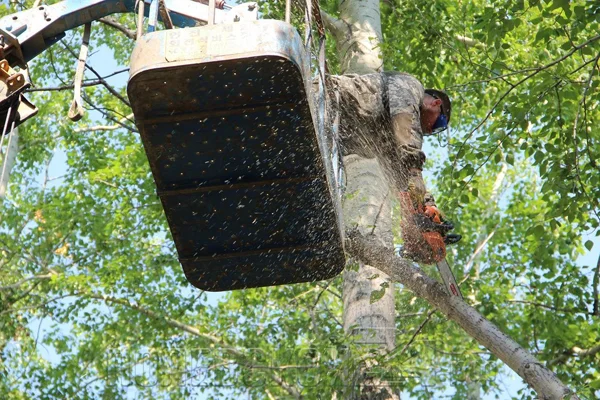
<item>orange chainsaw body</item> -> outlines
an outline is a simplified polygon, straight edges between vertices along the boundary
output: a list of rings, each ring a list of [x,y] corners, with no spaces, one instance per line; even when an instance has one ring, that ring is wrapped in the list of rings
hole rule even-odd
[[[404,247],[407,252],[416,256],[422,263],[429,264],[434,264],[444,259],[446,255],[446,247],[443,238],[439,232],[424,232],[415,224],[413,216],[418,213],[423,213],[435,223],[442,224],[441,212],[434,206],[426,206],[421,210],[413,205],[409,192],[401,192],[399,195],[402,213],[402,234],[404,241]]]

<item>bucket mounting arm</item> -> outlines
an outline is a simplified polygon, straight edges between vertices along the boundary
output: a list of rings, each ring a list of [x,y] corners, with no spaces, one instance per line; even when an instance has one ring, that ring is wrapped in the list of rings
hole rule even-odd
[[[44,5],[5,16],[0,19],[0,34],[3,38],[4,44],[0,50],[0,59],[6,59],[11,66],[19,66],[25,69],[27,63],[63,37],[67,31],[109,15],[119,13],[135,12],[136,0],[65,0],[52,5]],[[209,6],[200,2],[188,0],[164,0],[164,4],[168,10],[173,24],[179,27],[191,27],[207,24],[209,13]],[[214,9],[215,23],[221,23],[229,20],[231,16],[240,5],[229,10]],[[153,2],[157,4],[158,0],[141,0],[151,7],[144,7],[146,16],[151,11]]]

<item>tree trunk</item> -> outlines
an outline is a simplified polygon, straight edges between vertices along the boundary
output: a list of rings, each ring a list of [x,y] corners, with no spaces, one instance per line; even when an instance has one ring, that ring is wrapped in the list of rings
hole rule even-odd
[[[373,0],[342,0],[339,7],[341,21],[345,22],[345,28],[336,35],[338,55],[342,73],[367,74],[383,70],[383,60],[380,49],[382,38],[379,1]]]
[[[355,261],[344,273],[343,295],[344,311],[343,317],[344,329],[351,334],[360,336],[358,343],[379,347],[383,351],[389,351],[395,347],[395,320],[394,289],[387,275],[370,266]],[[358,228],[362,233],[376,234],[381,245],[389,248],[393,247],[389,185],[377,159],[369,159],[349,154],[344,159],[346,179],[346,188],[343,211],[346,226]],[[335,38],[342,73],[366,74],[381,71],[383,64],[379,47],[382,37],[379,6],[379,2],[375,0],[346,0],[341,2],[339,20],[324,14],[326,25]],[[399,399],[386,383],[369,374],[369,361],[357,367],[350,381],[354,383],[344,398]]]
[[[389,279],[386,274],[372,267],[355,261],[345,272],[343,292],[344,310],[343,320],[345,330],[355,335],[361,335],[360,343],[369,344],[376,344],[389,351],[395,347],[394,322],[395,313],[393,287],[389,285]],[[345,171],[347,176],[346,195],[344,203],[344,217],[346,226],[357,227],[362,234],[375,234],[381,245],[391,248],[393,239],[391,229],[391,215],[388,184],[376,159],[363,158],[356,155],[350,155],[344,158]]]

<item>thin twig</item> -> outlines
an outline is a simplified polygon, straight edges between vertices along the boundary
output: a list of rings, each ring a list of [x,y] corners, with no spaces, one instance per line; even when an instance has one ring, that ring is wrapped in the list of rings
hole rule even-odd
[[[123,127],[133,133],[137,133],[139,132],[135,129],[121,122],[115,118],[110,115],[109,113],[102,109],[96,106],[87,96],[83,95],[82,96],[83,100],[92,108],[102,114],[108,119]]]
[[[101,83],[110,93],[121,101],[129,107],[131,108],[131,103],[118,92],[107,82],[103,78],[93,67],[86,63],[85,65],[88,70],[94,74]],[[72,50],[68,44],[61,40],[62,45],[74,56],[72,57],[78,58],[78,55]]]
[[[372,234],[374,234],[379,218],[381,215],[383,208],[386,204],[388,200],[388,197],[390,193],[390,190],[388,186],[388,191],[387,191],[385,196],[380,206],[377,214],[374,221],[373,226],[371,233]]]
[[[176,328],[193,335],[207,340],[225,350],[237,358],[242,360],[246,359],[246,354],[235,347],[227,343],[222,338],[206,333],[202,332],[197,328],[159,313],[146,308],[138,304],[129,301],[125,299],[116,298],[111,296],[102,295],[91,293],[79,293],[78,296],[88,298],[100,300],[108,304],[116,304],[124,306],[137,311],[151,318],[161,320],[167,325]],[[271,378],[290,395],[297,399],[301,399],[302,396],[298,389],[286,382],[276,373],[272,370]],[[253,368],[258,367],[249,361],[248,367]]]
[[[75,129],[74,132],[77,133],[85,132],[104,131],[112,131],[121,128],[123,124],[127,121],[131,122],[131,119],[134,117],[134,113],[129,115],[119,120],[120,124],[108,125],[103,125],[89,126]]]
[[[43,92],[62,91],[74,89],[74,84],[69,84],[67,85],[63,85],[55,87],[51,87],[31,88],[27,89],[26,92]],[[100,80],[90,80],[92,81],[83,82],[81,87],[91,87],[103,84]]]
[[[337,298],[341,300],[342,298],[342,296],[338,293],[329,288],[330,285],[328,284],[332,281],[329,281],[327,285],[325,285],[325,286],[319,283],[317,283],[317,285],[326,290],[331,294]]]
[[[590,204],[597,205],[595,201],[589,195],[581,178],[581,173],[579,165],[579,159],[577,133],[578,123],[581,111],[582,106],[585,102],[589,88],[590,88],[596,67],[600,59],[600,53],[594,58],[594,64],[591,71],[587,82],[585,86],[581,101],[580,101],[575,117],[573,129],[574,157],[575,158],[574,163],[577,176],[577,180],[581,188],[581,190],[588,200]],[[594,214],[600,219],[600,217],[593,207]]]
[[[50,279],[54,274],[50,273],[48,274],[32,276],[27,278],[25,278],[13,284],[1,287],[0,286],[0,291],[4,291],[9,290],[16,289],[23,285],[23,284],[33,280],[39,280]]]
[[[558,64],[568,58],[578,50],[600,39],[600,35],[597,35],[592,38],[575,47],[561,57],[556,59],[549,63],[532,69],[532,73],[527,75],[514,84],[510,84],[510,88],[505,92],[499,98],[484,117],[467,135],[461,144],[458,151],[462,150],[466,144],[466,143],[479,128],[485,124],[491,116],[495,110],[512,91],[523,83],[536,75],[540,72],[550,68]],[[452,177],[454,174],[454,164],[451,175]]]
[[[479,245],[472,254],[470,258],[465,265],[464,269],[466,276],[462,279],[464,280],[459,283],[459,285],[469,278],[468,273],[470,270],[474,261],[476,258],[481,252],[485,247],[488,242],[494,235],[496,231],[495,228]]]
[[[118,30],[127,36],[129,39],[136,40],[136,31],[134,30],[129,29],[125,26],[121,24],[114,19],[110,17],[104,17],[99,19],[99,21]]]
[[[567,350],[562,354],[556,358],[547,362],[547,367],[550,367],[554,365],[563,363],[573,356],[580,358],[589,356],[593,356],[600,352],[600,345],[598,345],[588,349],[582,349],[576,346],[573,347]]]
[[[427,323],[428,323],[432,316],[437,310],[433,309],[428,312],[428,313],[426,317],[414,333],[411,338],[403,347],[398,357],[402,357],[419,334]],[[393,351],[389,353],[388,358],[393,355],[396,351]]]
[[[521,300],[506,300],[510,303],[524,304],[533,306],[546,309],[557,312],[571,313],[578,314],[589,314],[588,310],[582,311],[577,309],[571,308],[561,308],[541,303],[529,301]]]
[[[324,292],[328,290],[330,285],[333,281],[334,280],[329,280],[324,287],[320,285],[319,285],[321,288],[322,289],[317,296],[312,307],[313,311],[315,307],[316,307],[320,300]]]
[[[596,270],[595,270],[592,284],[593,286],[593,308],[592,315],[596,316],[600,316],[599,304],[600,302],[599,292],[600,276],[600,255],[597,262]]]

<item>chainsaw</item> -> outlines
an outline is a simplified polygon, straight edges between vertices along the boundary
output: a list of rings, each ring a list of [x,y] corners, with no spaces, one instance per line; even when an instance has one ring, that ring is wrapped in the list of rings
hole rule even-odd
[[[435,263],[448,292],[452,296],[463,298],[456,280],[446,259],[446,246],[443,235],[439,231],[422,230],[415,221],[416,217],[420,214],[432,221],[435,224],[442,225],[442,217],[441,213],[437,207],[433,205],[427,205],[423,206],[422,211],[414,207],[409,192],[402,192],[399,196],[403,213],[403,217],[402,230],[405,243],[404,251],[412,255],[421,262],[428,264]]]

